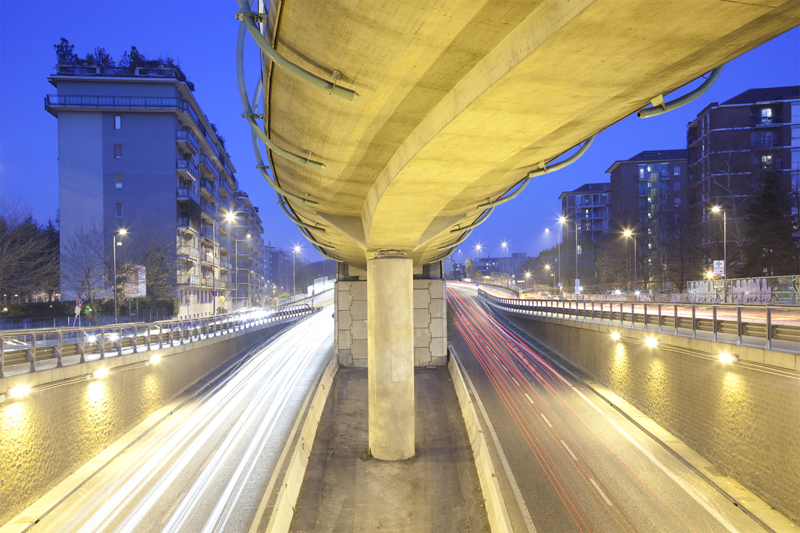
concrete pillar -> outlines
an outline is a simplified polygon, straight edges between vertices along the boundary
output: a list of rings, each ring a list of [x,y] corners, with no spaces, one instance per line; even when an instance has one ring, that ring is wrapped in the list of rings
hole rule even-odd
[[[404,253],[395,251],[380,251],[374,258],[369,260],[367,273],[369,432],[369,446],[374,457],[383,460],[405,460],[415,455],[414,367],[413,276],[413,262]]]

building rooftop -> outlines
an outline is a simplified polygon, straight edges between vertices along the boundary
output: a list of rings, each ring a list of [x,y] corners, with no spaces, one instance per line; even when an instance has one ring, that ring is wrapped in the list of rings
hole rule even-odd
[[[756,88],[745,91],[722,103],[721,105],[731,105],[750,104],[760,102],[771,102],[785,100],[793,100],[800,99],[800,86],[787,86],[785,87]]]
[[[688,149],[682,149],[649,150],[640,152],[627,160],[617,160],[606,171],[606,173],[612,173],[620,164],[627,163],[657,162],[672,161],[683,161],[687,160],[688,154]]]
[[[560,194],[559,199],[563,199],[566,195],[570,194],[588,192],[611,192],[611,186],[610,182],[607,183],[591,183],[585,184],[572,191],[565,191]]]

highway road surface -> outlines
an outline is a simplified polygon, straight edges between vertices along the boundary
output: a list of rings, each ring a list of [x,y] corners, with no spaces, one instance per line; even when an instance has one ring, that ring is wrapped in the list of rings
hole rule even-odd
[[[490,421],[501,450],[496,450],[493,459],[498,473],[510,471],[509,481],[500,483],[516,531],[545,532],[739,532],[764,531],[758,524],[687,467],[542,352],[531,348],[504,320],[498,321],[481,307],[474,288],[448,286],[448,300],[459,334],[451,340]]]
[[[182,407],[97,474],[30,530],[36,532],[135,532],[152,531],[206,533],[250,531],[273,471],[304,400],[332,348],[333,334],[331,311],[327,308],[292,327],[239,367]]]

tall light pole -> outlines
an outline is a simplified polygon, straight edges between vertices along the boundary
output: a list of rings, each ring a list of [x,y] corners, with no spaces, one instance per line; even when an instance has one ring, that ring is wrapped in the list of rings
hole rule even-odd
[[[634,289],[635,293],[638,289],[637,268],[637,243],[636,234],[629,230],[624,230],[623,234],[626,237],[633,237],[634,247],[634,272],[635,274],[634,279]]]
[[[723,269],[724,291],[724,302],[727,303],[727,234],[726,211],[722,209],[721,205],[717,205],[712,207],[712,212],[718,212],[722,211],[723,215]]]
[[[510,273],[509,256],[509,251],[508,244],[505,240],[501,244],[501,245],[506,251],[506,256],[507,262],[506,260],[505,268],[507,276],[507,285],[510,289],[510,278],[511,274]]]
[[[296,296],[296,254],[301,251],[301,247],[297,244],[293,249],[293,262],[292,260],[293,268],[293,292],[292,296]]]
[[[547,273],[550,274],[551,266],[549,264],[545,264],[545,270],[549,272]],[[553,291],[555,288],[555,286],[553,286]],[[555,285],[555,282],[554,283]]]
[[[116,250],[116,246],[122,246],[122,236],[127,235],[127,230],[123,229],[119,229],[113,236],[113,272],[114,306],[115,324],[119,323],[118,322],[117,287],[117,273]]]
[[[478,264],[480,259],[480,254],[482,250],[482,245],[478,243],[478,244],[475,245],[475,249],[478,254]],[[480,272],[479,266],[476,266],[476,267],[479,271]]]
[[[211,225],[212,229],[212,296],[212,303],[213,317],[216,317],[216,305],[217,301],[216,280],[216,270],[215,259],[217,242],[215,228],[215,224],[213,221]]]
[[[236,265],[235,278],[235,295],[233,299],[233,311],[236,307],[236,302],[238,298],[238,239],[234,229],[233,224],[236,219],[236,212],[229,211],[225,216],[226,221],[228,222],[230,231],[233,235],[235,246],[235,261]]]
[[[558,283],[561,284],[561,245],[562,235],[560,230],[557,237],[558,243]],[[559,220],[559,224],[564,224],[566,219],[562,216]],[[548,227],[544,230],[549,233],[552,230]]]

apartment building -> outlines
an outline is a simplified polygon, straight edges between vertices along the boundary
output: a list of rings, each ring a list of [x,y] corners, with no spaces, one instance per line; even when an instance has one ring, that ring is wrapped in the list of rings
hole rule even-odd
[[[612,228],[610,221],[612,201],[611,185],[607,183],[587,183],[574,190],[562,192],[559,198],[562,203],[562,215],[566,220],[561,226],[561,247],[562,273],[563,279],[580,279],[582,269],[592,271],[594,263],[594,243]]]
[[[767,172],[778,173],[786,194],[790,194],[792,173],[800,174],[800,86],[750,89],[721,103],[711,103],[687,126],[688,176],[691,191],[690,204],[702,226],[702,243],[715,259],[723,259],[723,241],[727,240],[728,269],[736,270],[742,259],[739,250],[747,225],[745,212],[751,196],[763,174]],[[727,227],[727,239],[722,238],[725,225],[721,224],[723,211]],[[713,206],[720,206],[719,212],[712,211]]]
[[[91,230],[102,238],[102,252],[107,264],[111,264],[115,237],[122,228],[128,231],[117,248],[119,254],[134,261],[155,242],[168,242],[169,285],[179,301],[179,316],[193,318],[213,315],[216,307],[231,309],[264,304],[263,228],[256,209],[239,186],[232,162],[180,70],[167,65],[120,67],[60,64],[48,80],[58,91],[45,97],[45,109],[58,119],[59,178],[62,264],[67,257],[69,243]],[[81,289],[65,278],[62,266],[62,297],[77,298]],[[99,296],[111,297],[107,281]],[[234,212],[233,221],[224,216]]]

